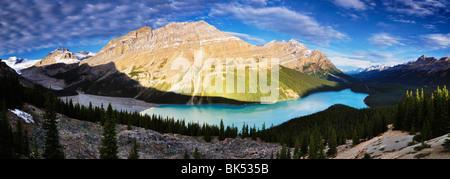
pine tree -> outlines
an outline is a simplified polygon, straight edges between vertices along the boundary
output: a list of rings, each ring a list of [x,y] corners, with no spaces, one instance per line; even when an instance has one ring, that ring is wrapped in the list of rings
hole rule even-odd
[[[103,125],[103,130],[101,142],[102,143],[101,147],[99,151],[100,155],[100,159],[118,159],[118,147],[116,137],[116,127],[115,120],[110,118],[108,118],[105,122],[104,127]]]
[[[325,148],[325,146],[322,138],[321,135],[318,135],[318,149],[317,147],[318,151],[318,159],[326,159],[326,156],[324,152]]]
[[[293,158],[294,159],[300,159],[300,153],[301,143],[299,137],[297,137],[294,145]]]
[[[133,145],[130,153],[128,157],[128,159],[139,159],[139,153],[138,153],[139,151],[136,138],[133,141]]]
[[[328,147],[329,148],[327,152],[327,156],[330,157],[334,157],[337,153],[337,138],[336,133],[334,129],[331,129],[331,133],[329,138]]]
[[[220,125],[219,136],[218,140],[221,141],[225,140],[225,133],[223,121],[221,118]]]
[[[33,143],[33,150],[32,150],[30,158],[33,159],[41,159],[41,157],[39,151],[39,147],[37,143],[36,138],[34,138]]]
[[[300,149],[300,157],[304,158],[308,153],[308,142],[306,138],[307,137],[303,137]]]
[[[291,150],[288,146],[286,154],[286,159],[291,159]]]
[[[280,159],[287,159],[287,157],[286,144],[284,144],[283,143],[282,148],[280,152]]]
[[[358,137],[357,129],[354,129],[353,135],[352,136],[353,146],[355,146],[359,144],[360,140],[359,135]]]
[[[28,134],[27,130],[24,130],[23,138],[22,149],[22,155],[24,155],[24,156],[29,158],[30,157],[30,153],[29,142]]]
[[[195,148],[193,155],[193,158],[196,159],[201,159],[201,155],[198,150],[198,148]]]
[[[182,158],[186,159],[190,159],[190,157],[186,148],[184,151],[184,157]]]
[[[316,144],[315,138],[314,135],[311,135],[310,137],[309,148],[308,155],[308,159],[316,159],[318,158],[317,151],[318,150]]]
[[[10,159],[14,157],[13,145],[14,145],[13,139],[13,135],[9,121],[6,116],[6,105],[5,101],[2,101],[0,108],[0,159]]]
[[[44,116],[43,128],[45,131],[45,143],[44,152],[42,156],[43,158],[48,159],[64,159],[64,155],[61,144],[60,145],[58,130],[56,124],[56,114],[54,110],[55,109],[54,100],[50,98],[52,97],[47,97],[46,104],[47,108],[45,113]]]
[[[204,128],[205,132],[204,139],[206,142],[210,142],[211,140],[211,131],[208,125],[204,124]]]

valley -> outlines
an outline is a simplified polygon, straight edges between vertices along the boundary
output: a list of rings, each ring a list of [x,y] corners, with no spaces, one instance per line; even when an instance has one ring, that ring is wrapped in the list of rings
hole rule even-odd
[[[450,84],[448,73],[450,66],[449,58],[420,57],[414,61],[394,66],[382,66],[359,70],[356,74],[348,75],[337,68],[325,54],[317,49],[311,50],[297,40],[281,41],[274,40],[262,45],[252,45],[239,38],[222,31],[204,21],[193,22],[173,22],[159,28],[144,27],[112,40],[97,53],[82,51],[74,53],[67,48],[59,47],[49,53],[44,59],[34,61],[11,57],[4,63],[0,61],[1,91],[4,111],[1,116],[13,126],[9,132],[25,131],[25,135],[36,140],[37,151],[44,152],[46,132],[44,125],[52,112],[57,113],[54,123],[66,158],[102,158],[106,131],[114,131],[108,139],[116,141],[117,154],[112,158],[126,158],[131,148],[138,148],[140,158],[151,159],[183,158],[184,152],[194,156],[194,149],[200,150],[202,158],[218,159],[227,158],[263,159],[274,158],[288,159],[293,158],[323,159],[328,158],[363,158],[366,153],[373,158],[448,158],[446,151],[442,146],[446,139],[444,127],[449,114],[436,115],[448,109],[448,91],[438,87]],[[24,119],[25,129],[21,129],[21,117],[12,112],[21,110],[34,117],[35,124]],[[417,104],[412,105],[411,94],[405,91],[423,90],[426,96],[416,94]],[[416,142],[431,143],[432,147],[421,152],[411,150],[419,146]],[[433,123],[434,134],[424,138],[422,134],[429,131],[426,121]],[[424,104],[430,95],[432,100],[436,99],[435,108],[425,108]],[[13,155],[26,158],[31,156],[24,151]],[[425,118],[424,112],[433,111],[431,119]],[[411,104],[406,105],[405,99],[409,99]],[[434,150],[446,154],[438,155]]]

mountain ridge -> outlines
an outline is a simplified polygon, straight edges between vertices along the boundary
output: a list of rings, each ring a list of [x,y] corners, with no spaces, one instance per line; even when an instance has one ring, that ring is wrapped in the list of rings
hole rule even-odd
[[[421,55],[417,60],[413,61],[387,68],[381,71],[374,70],[353,75],[358,78],[372,82],[388,82],[405,84],[412,85],[443,85],[450,84],[450,58],[446,57],[443,57],[438,60],[434,57],[429,57],[425,55]]]

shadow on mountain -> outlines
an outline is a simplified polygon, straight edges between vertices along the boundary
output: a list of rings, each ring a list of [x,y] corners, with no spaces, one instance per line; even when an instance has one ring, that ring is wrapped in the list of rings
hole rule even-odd
[[[107,64],[96,66],[90,66],[87,64],[77,65],[79,64],[56,64],[40,67],[33,67],[26,70],[25,74],[32,76],[44,75],[51,79],[58,80],[63,80],[65,84],[64,88],[60,90],[52,90],[59,96],[73,96],[82,93],[104,96],[135,98],[149,103],[170,104],[186,104],[191,101],[194,104],[227,104],[236,105],[251,104],[255,102],[245,102],[219,97],[190,96],[169,92],[161,91],[154,88],[148,88],[143,86],[137,81],[131,78],[124,73],[118,71],[114,63],[111,62]]]

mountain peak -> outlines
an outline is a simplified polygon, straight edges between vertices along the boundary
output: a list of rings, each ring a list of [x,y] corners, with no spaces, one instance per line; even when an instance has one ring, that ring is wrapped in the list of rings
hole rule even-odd
[[[437,60],[435,57],[428,57],[427,55],[423,55],[417,59],[417,62],[431,62]]]
[[[60,52],[69,51],[67,48],[63,47],[59,47],[54,51],[56,51]]]
[[[66,63],[64,64],[78,63],[79,61],[76,55],[72,52],[67,49],[68,48],[62,47],[58,47],[57,49],[51,52],[43,59],[39,62],[34,65],[37,66],[42,66],[49,65],[57,63]]]

